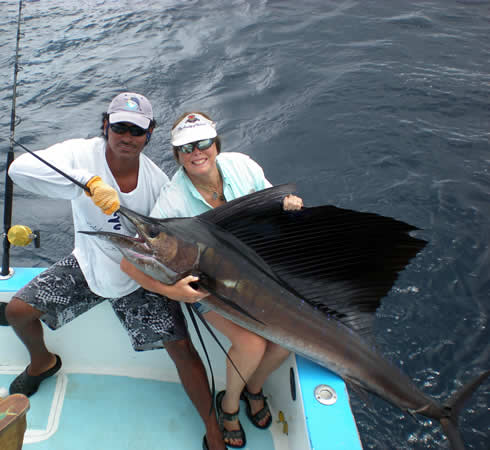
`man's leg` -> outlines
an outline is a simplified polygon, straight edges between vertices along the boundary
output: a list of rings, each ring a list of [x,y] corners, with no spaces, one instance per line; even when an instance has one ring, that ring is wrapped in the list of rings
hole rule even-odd
[[[52,368],[56,363],[56,356],[48,351],[45,344],[43,334],[43,329],[39,319],[43,313],[18,298],[14,297],[7,306],[6,311],[6,318],[20,339],[26,347],[30,355],[31,362],[27,370],[28,374],[34,376],[38,375]]]
[[[201,417],[206,427],[206,440],[210,450],[221,450],[226,449],[218,424],[214,408],[211,412],[211,406],[213,402],[205,369],[201,360],[190,339],[185,319],[180,303],[141,288],[128,295],[117,299],[111,299],[111,304],[120,321],[127,330],[133,346],[136,351],[155,349],[164,347],[175,364],[181,381],[185,391]]]
[[[22,393],[29,396],[36,392],[41,382],[46,378],[55,374],[61,368],[61,359],[47,350],[44,340],[43,329],[40,318],[52,329],[56,329],[105,300],[91,292],[76,259],[73,255],[69,255],[38,275],[19,291],[6,307],[5,313],[7,320],[26,347],[30,355],[31,363],[12,383],[10,387],[10,393]]]
[[[221,450],[226,448],[218,424],[214,408],[211,410],[213,404],[206,372],[204,366],[200,357],[189,338],[177,341],[167,342],[165,348],[175,364],[184,389],[200,415],[206,427],[206,437],[210,450]]]
[[[6,318],[6,316],[5,311],[8,304],[9,303],[4,302],[0,302],[0,326],[8,326],[9,324]]]

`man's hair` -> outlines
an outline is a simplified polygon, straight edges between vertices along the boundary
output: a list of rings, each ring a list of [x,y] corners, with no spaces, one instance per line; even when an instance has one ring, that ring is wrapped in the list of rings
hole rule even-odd
[[[211,121],[212,121],[211,117],[205,113],[197,111],[192,111],[194,112],[185,112],[183,113],[177,118],[172,126],[172,130],[176,128],[176,127],[187,115],[192,114],[198,114],[205,117],[207,119]],[[216,145],[217,150],[217,154],[220,154],[221,148],[221,139],[219,135],[217,135],[214,139],[214,141]],[[173,154],[176,161],[180,164],[178,154],[179,154],[178,147],[179,146],[172,146]]]
[[[107,140],[107,136],[104,132],[104,130],[105,122],[109,123],[109,115],[107,112],[103,112],[102,115],[101,135],[102,135],[105,140]],[[150,122],[148,129],[149,128],[156,128],[157,125],[156,120],[152,119]]]

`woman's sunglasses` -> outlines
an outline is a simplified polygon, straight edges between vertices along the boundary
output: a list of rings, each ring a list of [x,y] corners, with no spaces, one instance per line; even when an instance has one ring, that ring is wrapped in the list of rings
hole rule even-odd
[[[214,142],[214,138],[211,138],[185,144],[181,146],[176,147],[180,152],[189,154],[193,152],[194,148],[196,148],[200,151],[202,151],[206,150],[211,147]]]
[[[110,124],[110,127],[113,132],[120,135],[124,134],[129,131],[132,137],[133,136],[141,136],[147,132],[149,130],[147,130],[135,125],[127,125],[123,123],[113,123],[115,124]]]

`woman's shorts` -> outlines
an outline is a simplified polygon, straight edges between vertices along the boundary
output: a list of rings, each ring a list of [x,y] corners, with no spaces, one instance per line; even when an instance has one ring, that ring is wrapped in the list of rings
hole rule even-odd
[[[212,308],[206,304],[205,304],[201,302],[198,302],[194,303],[194,305],[199,312],[203,315],[212,310]]]

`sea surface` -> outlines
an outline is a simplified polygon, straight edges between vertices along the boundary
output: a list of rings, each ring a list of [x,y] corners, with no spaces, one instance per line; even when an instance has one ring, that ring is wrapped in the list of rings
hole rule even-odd
[[[145,152],[170,175],[176,170],[169,147],[170,126],[181,112],[197,109],[208,113],[216,120],[225,151],[242,151],[260,163],[272,184],[295,182],[307,206],[327,204],[390,216],[420,227],[418,235],[430,243],[411,263],[378,310],[375,333],[380,350],[429,394],[442,401],[483,369],[489,369],[490,255],[490,1],[368,0],[218,0],[200,1],[42,0],[25,2],[21,19],[21,71],[18,78],[16,139],[33,151],[69,138],[99,135],[102,115],[113,96],[122,91],[142,92],[152,101],[159,126]],[[419,416],[415,419],[376,397],[351,391],[352,405],[365,449],[447,449],[447,441],[436,424]],[[71,251],[73,239],[69,202],[38,197],[15,188],[13,223],[22,223],[40,231],[42,246],[11,249],[12,266],[47,266]],[[18,4],[17,0],[0,1],[0,150],[6,158],[10,125]],[[468,402],[459,422],[468,449],[490,449],[490,387],[487,381]],[[0,161],[3,197],[6,163]]]

